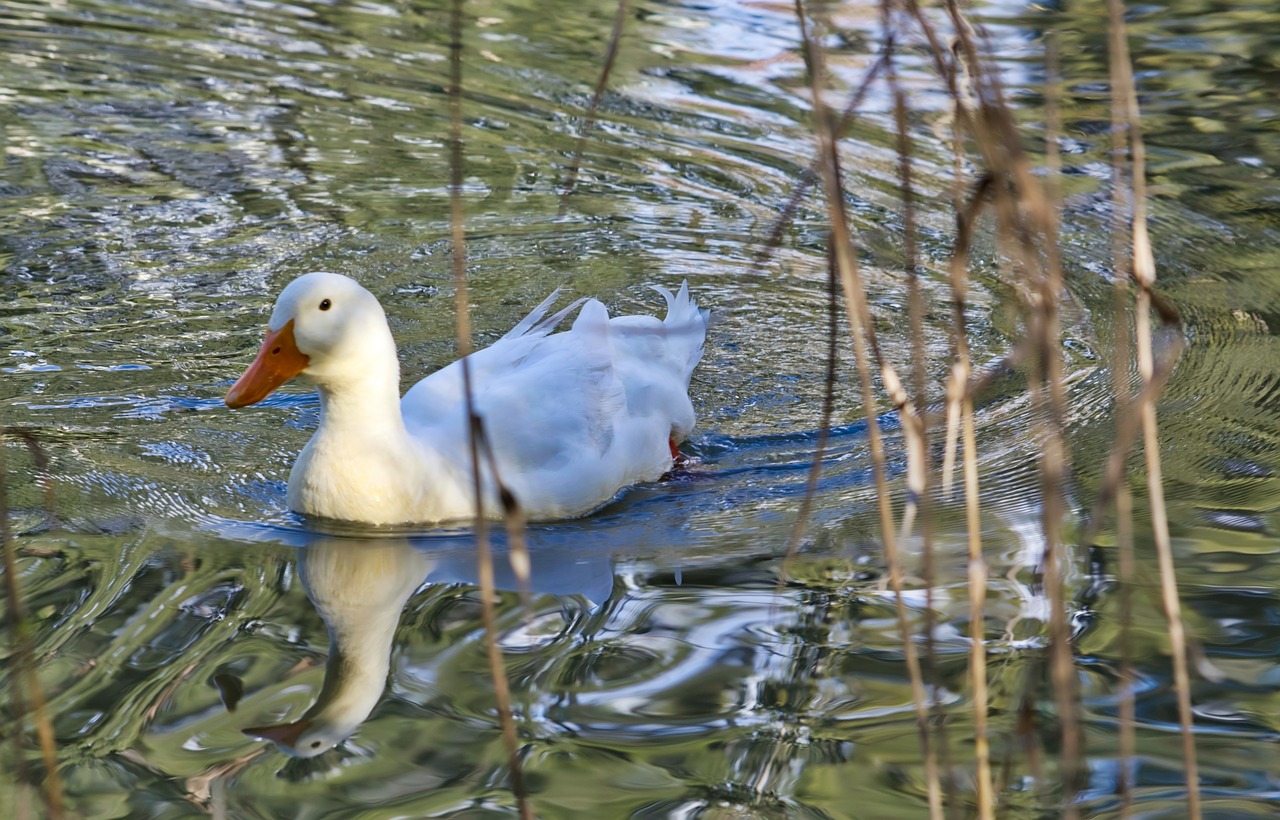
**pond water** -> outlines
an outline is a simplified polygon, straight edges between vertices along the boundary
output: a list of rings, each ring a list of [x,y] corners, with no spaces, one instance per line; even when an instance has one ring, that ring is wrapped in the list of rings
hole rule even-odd
[[[5,439],[12,526],[69,809],[81,817],[483,817],[515,813],[482,640],[472,536],[466,528],[324,535],[283,506],[287,470],[317,421],[317,397],[300,383],[253,409],[229,412],[220,399],[255,351],[274,294],[296,274],[324,268],[360,278],[385,304],[409,380],[450,362],[455,352],[448,219],[447,7],[439,2],[171,0],[7,0],[0,12],[0,371],[0,423],[39,440],[54,474],[43,482],[20,437]],[[692,391],[700,426],[684,449],[698,461],[686,476],[633,489],[588,519],[531,528],[535,598],[526,613],[505,570],[498,620],[534,808],[541,817],[923,817],[924,768],[879,536],[865,427],[851,365],[843,363],[834,430],[803,551],[780,587],[782,556],[818,445],[826,354],[825,215],[813,193],[768,265],[754,264],[764,239],[814,154],[803,65],[790,3],[634,2],[574,196],[560,197],[613,22],[611,2],[467,3],[464,125],[469,274],[477,340],[492,342],[551,291],[597,296],[617,312],[655,311],[651,284],[689,286],[716,319]],[[1152,226],[1163,292],[1183,313],[1189,342],[1160,406],[1171,526],[1188,628],[1217,677],[1193,685],[1205,807],[1219,817],[1270,816],[1280,793],[1277,718],[1280,470],[1279,323],[1280,13],[1271,1],[1158,0],[1129,9],[1150,160]],[[1093,1],[1043,6],[1001,0],[976,5],[1032,147],[1042,144],[1043,33],[1058,29],[1064,79],[1066,317],[1073,507],[1091,505],[1112,434],[1109,160],[1105,7]],[[1005,816],[1054,816],[1059,749],[1046,661],[1046,604],[1034,579],[1042,542],[1030,404],[1016,378],[981,397],[980,413],[994,757]],[[887,356],[906,366],[903,229],[889,97],[877,86],[843,140],[848,191]],[[1071,554],[1088,774],[1079,805],[1090,817],[1116,814],[1118,607],[1109,584],[1112,536],[1105,531],[1096,550]],[[1140,576],[1132,641],[1140,675],[1134,801],[1144,816],[1182,816],[1185,799],[1167,640],[1148,528],[1139,525]],[[919,43],[908,39],[899,68],[912,99],[930,349],[946,351],[951,225],[947,105]],[[935,512],[934,667],[958,806],[973,801],[963,509],[941,498]],[[341,694],[359,702],[350,739],[312,759],[290,758],[241,730],[291,720]],[[881,28],[874,4],[829,5],[832,102],[841,103],[876,57]],[[972,296],[971,342],[978,362],[997,361],[1018,340],[1015,295],[986,250]],[[4,814],[35,800],[41,770],[34,742],[17,752],[6,730]],[[901,442],[887,417],[895,498],[903,497]],[[917,633],[927,620],[918,579],[907,603]],[[229,712],[218,682],[242,680],[244,695]],[[1017,729],[1024,704],[1044,715],[1031,737]],[[920,572],[919,540],[906,544],[910,572]]]

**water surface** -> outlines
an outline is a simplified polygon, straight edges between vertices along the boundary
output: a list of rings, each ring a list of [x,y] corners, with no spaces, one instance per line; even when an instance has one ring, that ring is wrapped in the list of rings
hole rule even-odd
[[[13,525],[70,808],[82,817],[189,816],[225,808],[230,817],[484,816],[514,813],[485,661],[468,530],[400,532],[369,549],[404,570],[368,569],[367,590],[303,582],[318,534],[283,506],[286,471],[317,421],[315,394],[297,384],[250,411],[228,412],[220,398],[251,357],[275,293],[296,274],[326,268],[360,278],[385,304],[410,379],[454,358],[447,191],[447,15],[439,3],[12,1],[0,13],[0,295],[0,422],[35,435],[52,459],[56,522],[22,442],[7,441]],[[692,389],[700,427],[685,449],[699,461],[691,476],[632,490],[592,518],[533,528],[533,617],[506,591],[499,620],[535,806],[542,817],[905,817],[925,814],[923,767],[892,598],[886,592],[860,394],[844,361],[833,434],[803,554],[781,587],[780,561],[818,444],[826,357],[825,211],[811,193],[769,265],[755,266],[761,242],[812,158],[808,97],[790,4],[635,3],[574,196],[560,197],[614,14],[610,3],[468,3],[465,121],[469,272],[478,340],[493,341],[550,291],[599,296],[614,311],[655,311],[661,302],[646,286],[684,280],[717,318]],[[1161,407],[1167,490],[1188,626],[1221,679],[1194,686],[1203,789],[1218,816],[1268,816],[1275,798],[1276,568],[1277,323],[1277,13],[1269,3],[1167,2],[1129,10],[1151,162],[1153,226],[1163,293],[1183,311],[1189,342]],[[1105,19],[1098,4],[1067,4],[1054,12],[1010,1],[978,5],[1033,151],[1043,144],[1043,35],[1057,28],[1065,78],[1065,305],[1075,512],[1091,504],[1111,435],[1111,305]],[[1016,377],[999,384],[980,404],[994,754],[1008,816],[1043,816],[1057,807],[1056,746],[1046,663],[1047,611],[1033,572],[1042,546],[1030,405]],[[398,600],[404,609],[386,635],[390,682],[353,738],[312,760],[291,759],[240,730],[299,718],[319,696],[331,648],[325,619],[361,618],[312,599]],[[907,365],[901,216],[889,97],[878,88],[843,140],[848,192],[886,353]],[[1115,813],[1118,636],[1110,533],[1093,550],[1073,547],[1077,669],[1085,696],[1090,815]],[[936,581],[929,599],[916,580],[908,603],[918,633],[931,603],[937,659],[933,676],[961,802],[973,798],[963,514],[955,500],[935,509]],[[1147,534],[1140,532],[1143,565],[1133,640],[1141,675],[1135,799],[1146,816],[1177,816],[1185,806],[1167,644]],[[907,40],[899,70],[912,95],[930,349],[946,350],[949,308],[944,272],[952,223],[945,104],[920,43]],[[985,247],[978,258],[970,342],[980,363],[1003,357],[1019,336],[1014,289]],[[831,6],[832,101],[840,105],[876,57],[881,25],[874,7]],[[29,747],[27,773],[4,799],[25,803],[40,770]],[[245,695],[229,713],[213,678],[240,677]],[[898,435],[887,417],[896,499],[904,497]],[[1030,739],[1015,729],[1023,705],[1046,715]],[[911,571],[921,573],[919,539],[907,543]]]

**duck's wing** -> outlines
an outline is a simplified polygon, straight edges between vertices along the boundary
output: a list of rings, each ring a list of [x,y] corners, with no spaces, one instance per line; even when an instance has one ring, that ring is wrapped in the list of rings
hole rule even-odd
[[[552,315],[546,315],[561,291],[556,289],[510,330],[489,347],[473,353],[469,358],[473,386],[507,377],[509,373],[520,365],[567,315],[587,301],[580,298]],[[419,426],[452,417],[464,401],[461,361],[456,361],[421,380],[410,389],[402,399],[402,413],[410,426]]]
[[[546,318],[546,302],[522,321],[520,334],[511,333],[470,357],[474,404],[483,421],[503,483],[512,490],[532,517],[547,518],[581,514],[601,505],[627,484],[655,479],[670,468],[669,436],[683,437],[693,425],[694,415],[687,393],[690,372],[700,356],[706,321],[683,289],[680,295],[666,294],[669,304],[667,321],[640,315],[611,319],[602,303],[587,299],[569,331],[549,335],[549,329],[578,304]],[[460,361],[419,382],[404,398],[401,408],[410,430],[447,460],[471,470]],[[486,486],[493,487],[485,465]]]

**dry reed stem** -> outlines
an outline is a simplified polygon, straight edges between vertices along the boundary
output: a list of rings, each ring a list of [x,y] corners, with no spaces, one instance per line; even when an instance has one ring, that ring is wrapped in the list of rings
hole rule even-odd
[[[940,490],[944,498],[949,499],[965,398],[973,394],[964,387],[969,383],[972,370],[966,335],[964,311],[967,295],[968,260],[967,251],[959,270],[952,268],[950,282],[953,293],[954,320],[953,353],[955,360],[946,390],[947,408],[943,462],[940,478]],[[914,0],[908,0],[904,4],[909,15],[919,23],[935,57],[935,65],[950,92],[953,106],[951,116],[952,136],[953,173],[951,190],[953,207],[957,215],[957,235],[973,223],[961,225],[959,221],[965,206],[965,166],[964,135],[960,119],[965,116],[965,101],[960,98],[955,73],[956,62],[947,63],[933,30],[927,23]],[[989,757],[979,753],[979,810],[984,818],[989,807],[991,782]],[[987,740],[984,734],[979,741],[981,753],[987,750]],[[970,527],[970,551],[972,555],[974,532]],[[984,783],[988,793],[986,802],[982,798]],[[985,672],[981,687],[985,697]],[[984,696],[983,721],[985,725],[985,700]],[[985,582],[981,595],[985,599]],[[971,600],[975,591],[970,587]],[[968,404],[972,412],[972,400]]]
[[[595,124],[598,110],[604,94],[618,52],[627,14],[627,0],[618,0],[611,36],[582,130],[577,141],[566,184],[561,196],[566,197],[574,192],[587,140]]]
[[[949,283],[952,291],[953,323],[952,343],[956,359],[952,372],[952,382],[948,389],[947,430],[941,480],[941,492],[949,496],[954,463],[954,454],[959,437],[963,409],[966,399],[972,409],[972,397],[982,386],[980,380],[973,377],[971,357],[967,341],[967,325],[965,317],[968,288],[969,256],[974,227],[985,204],[986,195],[992,183],[990,175],[983,175],[978,181],[968,201],[958,200],[956,207],[956,238],[949,265]],[[960,142],[957,138],[955,149],[960,151]]]
[[[16,761],[22,766],[21,739],[25,732],[23,685],[30,700],[45,771],[43,791],[47,816],[55,820],[63,816],[62,788],[58,768],[56,743],[43,692],[36,670],[34,648],[26,617],[27,613],[18,578],[16,547],[10,531],[7,489],[8,474],[3,451],[0,445],[0,551],[3,561],[8,620],[15,661],[11,676],[12,697],[15,725],[14,737]],[[32,438],[27,444],[35,445]]]
[[[780,575],[779,584],[785,583],[790,565],[798,551],[805,532],[823,467],[822,461],[829,440],[831,421],[833,417],[837,359],[836,340],[838,329],[836,297],[837,275],[833,260],[829,260],[829,347],[824,389],[824,404],[814,459],[806,480],[806,490],[786,544]],[[771,258],[773,250],[780,246],[783,233],[798,211],[801,202],[814,182],[820,180],[821,155],[815,157],[797,182],[755,260],[753,270],[758,274]],[[875,79],[887,65],[890,52],[886,49],[867,72],[842,112],[837,125],[837,133],[842,132],[852,120]]]
[[[814,461],[806,478],[806,491],[785,548],[779,583],[784,583],[807,526],[822,469],[822,458],[829,440],[830,426],[834,411],[835,370],[837,359],[834,348],[837,323],[833,320],[831,326],[830,348],[824,393],[824,407]],[[822,156],[819,152],[797,182],[786,204],[771,228],[769,236],[755,259],[753,270],[758,273],[771,258],[772,251],[780,245],[782,234],[799,209],[799,205],[812,184],[821,179]],[[885,68],[889,54],[886,49],[868,71],[845,107],[837,126],[837,132],[842,131],[852,120],[878,74]],[[829,279],[831,290],[831,299],[835,300],[836,274],[833,260],[829,259]],[[833,301],[831,311],[837,309]]]
[[[872,392],[871,353],[876,353],[864,288],[853,247],[844,204],[837,140],[826,106],[820,100],[825,76],[821,51],[809,31],[803,0],[795,0],[795,10],[808,69],[816,135],[822,159],[822,174],[832,232],[830,250],[840,276],[859,378],[873,464],[881,529],[904,653],[924,758],[927,795],[931,818],[938,820],[943,816],[941,792],[936,758],[928,729],[928,710],[922,676],[903,594],[903,570],[897,546],[886,472],[886,459]],[[881,368],[882,377],[905,422],[910,404],[890,368]]]
[[[828,259],[829,322],[829,340],[822,415],[813,463],[808,471],[805,493],[787,541],[779,574],[779,586],[783,585],[789,575],[789,569],[802,541],[812,509],[823,466],[823,457],[829,442],[831,422],[834,414],[834,400],[837,362],[838,308],[836,297],[838,276],[833,259]],[[820,178],[821,155],[815,157],[797,182],[782,211],[774,222],[769,235],[754,261],[753,272],[759,274],[771,258],[773,250],[780,246],[783,233],[798,211],[801,203],[812,184]],[[870,68],[843,111],[839,124],[840,131],[847,126],[862,103],[874,80],[885,64],[887,57],[885,52]]]
[[[973,120],[972,74],[964,71],[965,83],[960,80],[965,62],[958,57],[959,42],[952,48],[945,47],[936,30],[915,0],[903,0],[905,11],[916,23],[926,40],[937,72],[943,80],[953,104],[953,172],[952,199],[957,211],[957,248],[951,259],[963,261],[958,272],[953,265],[951,276],[954,303],[957,307],[957,326],[963,330],[967,285],[968,248],[971,240],[970,232],[993,180],[989,172],[980,177],[968,208],[964,209],[964,134],[979,135]],[[960,372],[953,371],[953,377],[963,379],[964,391],[948,392],[952,397],[947,413],[947,430],[941,479],[941,492],[949,497],[954,463],[954,455],[963,409],[967,404],[972,422],[972,397],[997,377],[992,373],[974,375],[965,340],[956,347]],[[1027,345],[1019,344],[1012,355],[1006,359],[1005,366],[1011,366],[1026,359]],[[977,504],[977,484],[975,480],[972,494],[973,504]]]
[[[970,641],[969,674],[974,725],[977,791],[977,807],[981,820],[993,820],[995,812],[994,782],[991,765],[988,721],[989,695],[987,679],[985,609],[988,569],[982,550],[979,476],[973,398],[969,390],[971,362],[965,316],[969,267],[968,256],[973,226],[983,205],[983,189],[988,182],[983,180],[965,210],[957,210],[956,246],[949,268],[952,295],[953,327],[952,343],[956,359],[949,393],[962,433],[966,526],[968,552],[967,575],[969,603]],[[946,455],[950,458],[954,444],[949,443]]]
[[[1188,815],[1194,820],[1201,817],[1198,772],[1193,725],[1187,643],[1182,617],[1164,499],[1157,419],[1154,397],[1149,395],[1140,405],[1150,509],[1161,579],[1161,590],[1166,618],[1169,622],[1170,644],[1187,781]],[[1136,329],[1139,369],[1144,380],[1150,380],[1154,370],[1152,350],[1149,291],[1144,287],[1138,290],[1136,313]],[[1135,231],[1135,245],[1139,240],[1139,232]]]
[[[505,530],[508,538],[509,561],[516,579],[526,621],[532,618],[531,561],[526,536],[526,522],[523,510],[517,498],[501,480],[495,455],[482,420],[477,417],[476,422],[481,430],[480,440],[486,462],[495,481],[503,516]]]
[[[966,394],[965,387],[969,380],[969,365],[967,361],[962,368],[957,360],[953,365],[946,384],[945,393],[945,401],[946,413],[944,423],[943,463],[940,472],[939,491],[945,500],[951,500],[956,453],[960,430],[962,404]]]
[[[816,496],[817,485],[821,475],[823,460],[830,437],[831,424],[834,412],[838,362],[838,276],[833,257],[828,257],[828,344],[822,414],[813,463],[808,471],[805,493],[789,536],[780,572],[779,587],[789,578],[789,567],[799,549]]]
[[[1074,665],[1060,562],[1064,483],[1066,467],[1065,432],[1065,391],[1063,386],[1059,320],[1057,306],[1062,283],[1056,248],[1056,210],[1049,195],[1039,184],[1023,151],[997,75],[979,54],[972,29],[954,0],[945,3],[957,34],[960,52],[973,80],[977,101],[972,133],[986,163],[1001,183],[994,186],[998,236],[1002,236],[1017,270],[1032,278],[1032,287],[1026,298],[1028,334],[1037,349],[1028,359],[1031,393],[1041,434],[1040,473],[1045,580],[1050,600],[1051,673],[1062,732],[1062,759],[1065,817],[1077,816],[1073,797],[1079,787],[1082,750]]]
[[[1130,765],[1136,754],[1136,703],[1135,690],[1137,681],[1132,656],[1132,589],[1135,571],[1131,497],[1127,485],[1117,494],[1116,505],[1119,564],[1120,673],[1119,732],[1118,742],[1119,756],[1117,791],[1121,799],[1120,816],[1124,818],[1131,816],[1134,786],[1130,776]]]
[[[1133,585],[1135,579],[1132,498],[1128,486],[1122,473],[1114,487],[1118,560],[1119,606],[1119,675],[1118,740],[1119,758],[1116,790],[1121,799],[1120,816],[1125,819],[1131,815],[1134,789],[1130,769],[1136,750],[1136,677],[1132,654]],[[1123,376],[1131,359],[1128,320],[1129,294],[1128,279],[1119,273],[1130,268],[1127,222],[1131,192],[1126,184],[1127,132],[1126,105],[1117,105],[1111,104],[1112,237],[1114,322],[1113,394],[1115,398],[1117,418],[1133,418],[1135,414],[1129,386]],[[1116,60],[1111,59],[1112,89],[1117,88]],[[1100,523],[1103,509],[1096,509],[1092,521]],[[1114,22],[1109,20],[1109,36],[1113,36]],[[1123,471],[1127,457],[1116,465]],[[1126,444],[1122,447],[1127,456],[1130,447]]]
[[[893,59],[894,39],[890,24],[890,0],[883,0],[881,7],[882,27],[886,58],[886,82],[893,100],[900,189],[903,207],[904,264],[908,293],[909,330],[912,341],[913,407],[926,407],[924,362],[926,358],[923,335],[923,307],[916,261],[915,226],[915,199],[911,176],[910,147],[905,96],[898,81]],[[903,437],[907,450],[907,469],[906,480],[908,491],[899,533],[899,541],[904,541],[910,536],[917,513],[927,501],[928,481],[926,464],[927,456],[927,431],[925,418],[913,415],[903,419]],[[925,544],[923,563],[926,598],[926,655],[932,656],[933,610],[931,541]],[[882,370],[892,370],[887,361],[879,361]]]
[[[1144,384],[1143,396],[1138,404],[1141,418],[1149,500],[1158,564],[1160,569],[1162,598],[1170,633],[1170,648],[1177,699],[1187,786],[1188,816],[1196,820],[1201,816],[1199,782],[1193,725],[1187,643],[1182,616],[1164,498],[1155,396],[1145,390],[1156,378],[1151,321],[1152,289],[1157,275],[1147,228],[1145,170],[1145,146],[1142,136],[1140,116],[1128,47],[1123,5],[1119,0],[1108,0],[1109,26],[1109,46],[1112,80],[1112,105],[1123,113],[1115,115],[1125,129],[1131,166],[1130,185],[1132,191],[1131,238],[1132,275],[1138,286],[1135,321],[1135,334],[1139,372]]]
[[[529,820],[533,815],[527,797],[520,760],[518,740],[510,703],[510,692],[504,665],[497,639],[495,604],[496,588],[484,503],[480,458],[480,439],[484,434],[482,422],[475,411],[470,364],[467,358],[471,351],[471,334],[466,273],[466,258],[463,204],[461,195],[463,178],[462,125],[462,0],[452,0],[450,19],[450,74],[449,99],[450,121],[450,171],[451,241],[457,342],[461,359],[466,411],[469,422],[469,444],[475,503],[475,530],[482,619],[484,627],[486,652],[492,678],[502,735],[508,756],[512,788],[522,820]],[[492,479],[501,486],[496,471]]]
[[[1058,239],[1060,157],[1056,138],[1061,131],[1059,104],[1060,90],[1056,41],[1050,31],[1046,36],[1046,161],[1048,176],[1045,185],[1046,208],[1041,229],[1046,263],[1039,279],[1044,378],[1049,392],[1048,420],[1049,434],[1045,440],[1042,463],[1045,475],[1043,507],[1046,542],[1045,566],[1051,604],[1052,670],[1064,734],[1063,751],[1065,798],[1073,801],[1075,793],[1082,785],[1084,742],[1075,695],[1075,662],[1067,613],[1067,601],[1062,566],[1066,560],[1062,535],[1066,473],[1069,467],[1065,443],[1066,427],[1066,405],[1059,305],[1063,288]]]
[[[928,465],[928,422],[926,414],[920,414],[911,425],[903,424],[908,460],[907,480],[908,496],[902,517],[899,541],[904,544],[912,532],[914,514],[918,512],[922,550],[922,578],[925,594],[924,619],[924,658],[922,674],[931,687],[930,710],[933,714],[942,784],[947,805],[955,808],[955,781],[952,773],[947,729],[937,685],[935,583],[936,576],[930,471]],[[928,407],[926,363],[928,358],[924,327],[924,299],[918,266],[916,223],[916,196],[912,172],[912,144],[906,95],[899,81],[894,61],[895,50],[892,23],[893,0],[882,0],[881,19],[886,59],[886,81],[893,98],[899,181],[902,202],[904,265],[908,295],[908,315],[911,343],[911,375],[914,408]]]
[[[1074,666],[1059,567],[1066,451],[1063,442],[1065,406],[1057,309],[1061,280],[1056,248],[1056,211],[1051,199],[1040,186],[1023,151],[998,77],[978,52],[974,30],[954,0],[944,3],[956,33],[956,47],[971,87],[961,87],[956,72],[949,71],[931,24],[912,0],[907,0],[908,11],[915,17],[933,48],[935,61],[956,104],[956,123],[971,135],[996,183],[993,187],[998,233],[1018,272],[1031,277],[1033,286],[1025,298],[1029,337],[1033,344],[1027,361],[1034,404],[1044,429],[1042,455],[1040,460],[1046,578],[1050,600],[1051,667],[1058,710],[1062,724],[1067,816],[1076,815],[1071,797],[1077,787],[1080,750]],[[966,105],[971,95],[973,111]]]
[[[783,233],[793,220],[812,185],[821,179],[821,157],[816,155],[799,178],[782,210],[774,221],[767,237],[753,263],[752,274],[757,275],[763,271],[765,265],[771,260],[773,251],[781,245]],[[843,110],[837,126],[837,133],[842,133],[852,122],[872,84],[884,67],[888,56],[886,51],[870,67]]]

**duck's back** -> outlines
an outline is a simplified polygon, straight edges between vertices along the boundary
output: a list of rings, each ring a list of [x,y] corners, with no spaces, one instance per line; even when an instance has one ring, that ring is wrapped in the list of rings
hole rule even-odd
[[[570,331],[550,335],[548,322],[558,321],[560,314],[540,323],[546,302],[503,339],[470,357],[475,406],[484,424],[502,480],[511,489],[530,518],[541,519],[580,515],[599,507],[627,485],[660,477],[672,467],[668,438],[683,439],[694,426],[694,410],[688,395],[689,378],[701,355],[707,316],[692,303],[685,285],[676,296],[661,290],[669,303],[666,321],[649,316],[627,316],[610,319],[604,305],[593,299],[584,304]],[[461,362],[456,362],[416,384],[404,397],[401,410],[411,433],[459,470],[442,480],[470,482],[470,460],[464,402]],[[492,483],[487,468],[483,469],[488,503],[492,506]]]

